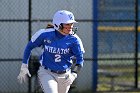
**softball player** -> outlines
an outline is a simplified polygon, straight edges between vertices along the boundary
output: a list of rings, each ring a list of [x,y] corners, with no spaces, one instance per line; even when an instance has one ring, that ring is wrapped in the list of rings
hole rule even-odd
[[[18,80],[22,83],[27,81],[27,75],[31,77],[31,74],[29,73],[28,66],[28,60],[30,56],[31,50],[37,47],[43,47],[42,55],[40,57],[40,63],[41,65],[38,71],[38,76],[40,83],[41,86],[44,92],[45,93],[68,93],[70,86],[77,77],[77,74],[83,66],[83,61],[84,63],[83,56],[84,51],[85,53],[81,39],[75,34],[74,27],[74,23],[77,23],[74,18],[74,14],[69,11],[64,10],[60,10],[55,13],[53,19],[53,27],[49,25],[50,26],[46,29],[42,29],[38,31],[32,36],[31,41],[28,43],[24,52],[23,62],[22,63],[20,73],[18,77]],[[76,58],[76,65],[75,65],[73,70],[71,70],[71,67],[73,63],[72,59],[75,58]]]

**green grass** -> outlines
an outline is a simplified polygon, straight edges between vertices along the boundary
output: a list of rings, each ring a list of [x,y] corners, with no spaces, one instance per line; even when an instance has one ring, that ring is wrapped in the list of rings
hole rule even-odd
[[[113,91],[115,91],[126,90],[134,87],[135,78],[134,77],[135,71],[134,66],[130,66],[130,65],[126,67],[124,66],[116,66],[112,67],[106,66],[102,67],[104,68],[100,67],[101,70],[101,68],[109,72],[116,73],[121,73],[123,74],[115,78],[114,79],[114,84],[115,85],[111,86],[111,78],[106,76],[102,74],[99,74],[98,78],[98,82],[101,82],[99,83],[98,83],[98,87],[97,91],[110,91],[112,86],[114,88]],[[138,80],[140,80],[140,75],[139,73]],[[139,66],[138,72],[140,72],[140,68]],[[134,92],[137,93],[139,92]]]

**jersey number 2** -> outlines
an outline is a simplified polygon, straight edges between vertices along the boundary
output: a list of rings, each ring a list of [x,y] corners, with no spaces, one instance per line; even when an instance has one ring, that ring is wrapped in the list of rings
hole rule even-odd
[[[57,54],[55,56],[55,62],[61,62],[61,55]]]

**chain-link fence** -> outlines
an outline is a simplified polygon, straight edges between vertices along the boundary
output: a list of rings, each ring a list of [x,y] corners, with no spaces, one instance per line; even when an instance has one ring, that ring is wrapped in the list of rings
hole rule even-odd
[[[98,21],[98,84],[97,91],[121,91],[128,90],[134,88],[139,89],[138,82],[138,71],[137,66],[138,59],[137,52],[136,40],[140,41],[137,37],[138,33],[136,33],[136,19],[136,0],[98,0],[98,20],[93,19],[93,0],[10,0],[0,0],[0,34],[0,93],[20,93],[41,92],[40,86],[38,86],[36,77],[32,77],[30,82],[27,84],[19,84],[17,81],[17,76],[18,76],[22,60],[24,49],[28,41],[35,32],[40,29],[46,27],[46,25],[52,21],[53,14],[58,10],[66,9],[71,11],[74,13],[76,20],[80,23],[76,24],[79,28],[77,33],[82,40],[85,48],[86,52],[84,56],[85,60],[84,66],[78,77],[74,83],[76,87],[70,91],[72,92],[79,92],[88,90],[92,92],[92,83],[94,80],[92,72],[92,64],[94,60],[92,55],[93,51],[93,43],[92,39],[93,35],[93,25],[95,21]],[[36,49],[32,51],[32,56],[40,56],[40,49]],[[30,61],[37,61],[35,58]]]
[[[88,28],[87,35],[92,29],[92,20],[91,22],[92,16],[92,0],[89,0],[88,2],[84,0],[80,1],[76,0],[40,0],[12,0],[13,1],[7,0],[0,0],[0,29],[1,27],[0,36],[0,68],[0,92],[3,93],[21,93],[34,92],[36,87],[36,83],[33,81],[36,81],[36,78],[31,78],[31,82],[27,84],[19,84],[17,81],[17,77],[19,73],[23,55],[24,49],[28,41],[34,33],[38,30],[46,27],[47,23],[51,22],[53,16],[56,11],[64,9],[73,12],[77,21],[80,23],[76,25],[79,27],[79,31],[77,32],[81,38],[82,39],[86,38],[85,32]],[[34,49],[32,53],[33,56],[39,56],[40,54],[40,49]],[[83,40],[84,43],[87,40]],[[86,11],[86,13],[82,12]],[[86,7],[88,8],[83,8]],[[86,26],[87,28],[84,27]],[[39,90],[38,88],[37,91]]]
[[[98,90],[101,91],[118,91],[129,90],[133,88],[137,88],[138,86],[137,75],[137,74],[139,74],[134,72],[138,71],[137,64],[138,63],[137,58],[136,60],[138,51],[136,49],[137,38],[136,37],[137,33],[136,32],[136,19],[137,21],[136,15],[138,11],[136,10],[136,6],[138,2],[135,0],[100,0],[99,5],[99,24],[98,28],[99,32],[99,39],[98,46],[99,44],[98,50],[99,48],[98,54],[99,60],[98,62],[99,66],[98,73],[99,71],[98,86]]]

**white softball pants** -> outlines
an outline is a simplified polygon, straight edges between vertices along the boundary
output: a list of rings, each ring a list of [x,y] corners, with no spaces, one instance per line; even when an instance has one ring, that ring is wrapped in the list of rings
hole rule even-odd
[[[65,78],[71,73],[70,69],[67,73],[63,74],[58,74],[51,72],[50,71],[45,69],[42,67],[40,67],[39,71],[38,69],[38,74],[39,82],[42,88],[44,93],[68,93],[68,91],[70,87],[71,84],[66,84],[63,82],[67,79]]]

